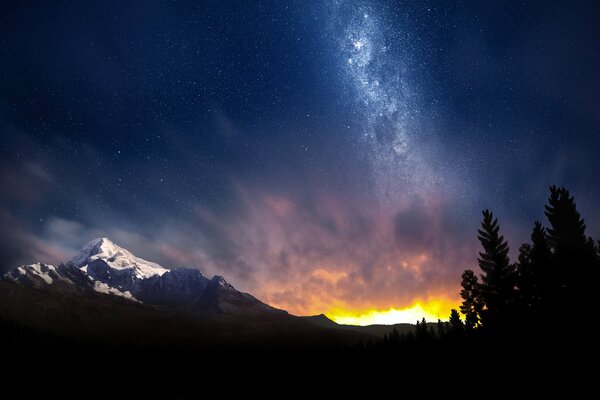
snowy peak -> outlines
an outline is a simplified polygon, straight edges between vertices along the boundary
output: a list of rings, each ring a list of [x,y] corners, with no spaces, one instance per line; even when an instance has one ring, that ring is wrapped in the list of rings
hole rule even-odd
[[[88,266],[98,260],[100,260],[107,264],[111,269],[123,271],[128,270],[133,272],[136,278],[141,279],[147,278],[156,275],[161,275],[167,272],[168,270],[157,264],[137,257],[127,250],[117,245],[107,238],[97,238],[86,244],[79,253],[67,263],[88,272]]]
[[[107,256],[107,258],[111,257],[123,249],[116,245],[111,241],[107,238],[97,238],[87,243],[74,257],[73,257],[69,263],[75,266],[80,267],[88,263],[89,259],[94,256],[98,255],[103,254]]]

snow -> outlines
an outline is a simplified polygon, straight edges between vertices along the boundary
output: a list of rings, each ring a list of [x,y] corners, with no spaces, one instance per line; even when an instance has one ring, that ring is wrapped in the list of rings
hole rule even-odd
[[[46,265],[39,263],[35,263],[37,264],[32,264],[27,266],[28,269],[34,274],[38,276],[44,280],[47,284],[52,284],[53,282],[52,276],[51,278],[48,273],[52,270],[56,271],[55,267],[51,265]]]
[[[105,283],[99,281],[95,281],[94,284],[94,290],[97,292],[112,295],[114,295],[126,298],[130,300],[137,301],[132,295],[129,291],[127,291],[123,292],[115,288],[113,288],[109,286]]]
[[[87,273],[87,265],[94,260],[100,259],[107,263],[110,268],[117,270],[131,270],[137,279],[144,279],[149,277],[166,273],[167,269],[155,263],[147,261],[135,256],[127,250],[118,246],[107,238],[98,238],[89,242],[69,263],[78,267]]]

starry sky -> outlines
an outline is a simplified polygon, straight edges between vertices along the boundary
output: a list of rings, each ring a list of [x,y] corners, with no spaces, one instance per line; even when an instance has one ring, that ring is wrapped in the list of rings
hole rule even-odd
[[[478,247],[475,235],[483,207],[493,209],[514,252],[527,239],[534,220],[542,220],[549,184],[565,185],[574,194],[591,234],[600,237],[600,145],[597,139],[600,132],[600,5],[594,2],[400,1],[130,1],[1,2],[0,15],[0,267],[3,271],[22,263],[66,261],[90,239],[104,235],[137,255],[169,267],[197,267],[207,275],[221,274],[237,288],[296,314],[361,315],[367,312],[423,306],[444,311],[457,303],[460,272],[475,267]]]

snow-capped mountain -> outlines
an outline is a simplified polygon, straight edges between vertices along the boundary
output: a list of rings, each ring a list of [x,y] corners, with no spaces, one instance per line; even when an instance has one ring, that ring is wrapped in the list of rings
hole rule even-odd
[[[244,315],[281,314],[285,312],[271,307],[248,294],[238,291],[220,276],[209,279],[196,269],[168,269],[140,258],[106,238],[98,238],[90,242],[68,262],[56,266],[39,263],[17,267],[4,275],[3,280],[25,287],[54,290],[72,293],[100,293],[154,306],[170,308],[205,315],[225,314],[232,315]]]
[[[149,278],[149,277],[166,273],[169,270],[157,264],[138,258],[127,250],[120,247],[115,244],[107,238],[98,238],[90,242],[76,255],[67,263],[85,271],[90,264],[97,260],[101,260],[106,263],[109,268],[114,271],[122,271],[139,279]]]

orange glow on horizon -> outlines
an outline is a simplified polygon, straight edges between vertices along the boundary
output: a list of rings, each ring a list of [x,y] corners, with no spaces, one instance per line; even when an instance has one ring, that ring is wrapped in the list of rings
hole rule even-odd
[[[400,323],[409,323],[413,324],[424,318],[429,322],[435,322],[439,319],[447,322],[452,308],[458,309],[458,301],[444,299],[440,300],[418,301],[409,307],[401,308],[392,308],[385,310],[370,310],[358,311],[336,310],[326,313],[327,316],[338,324],[359,325],[363,326],[377,324],[390,325]]]

